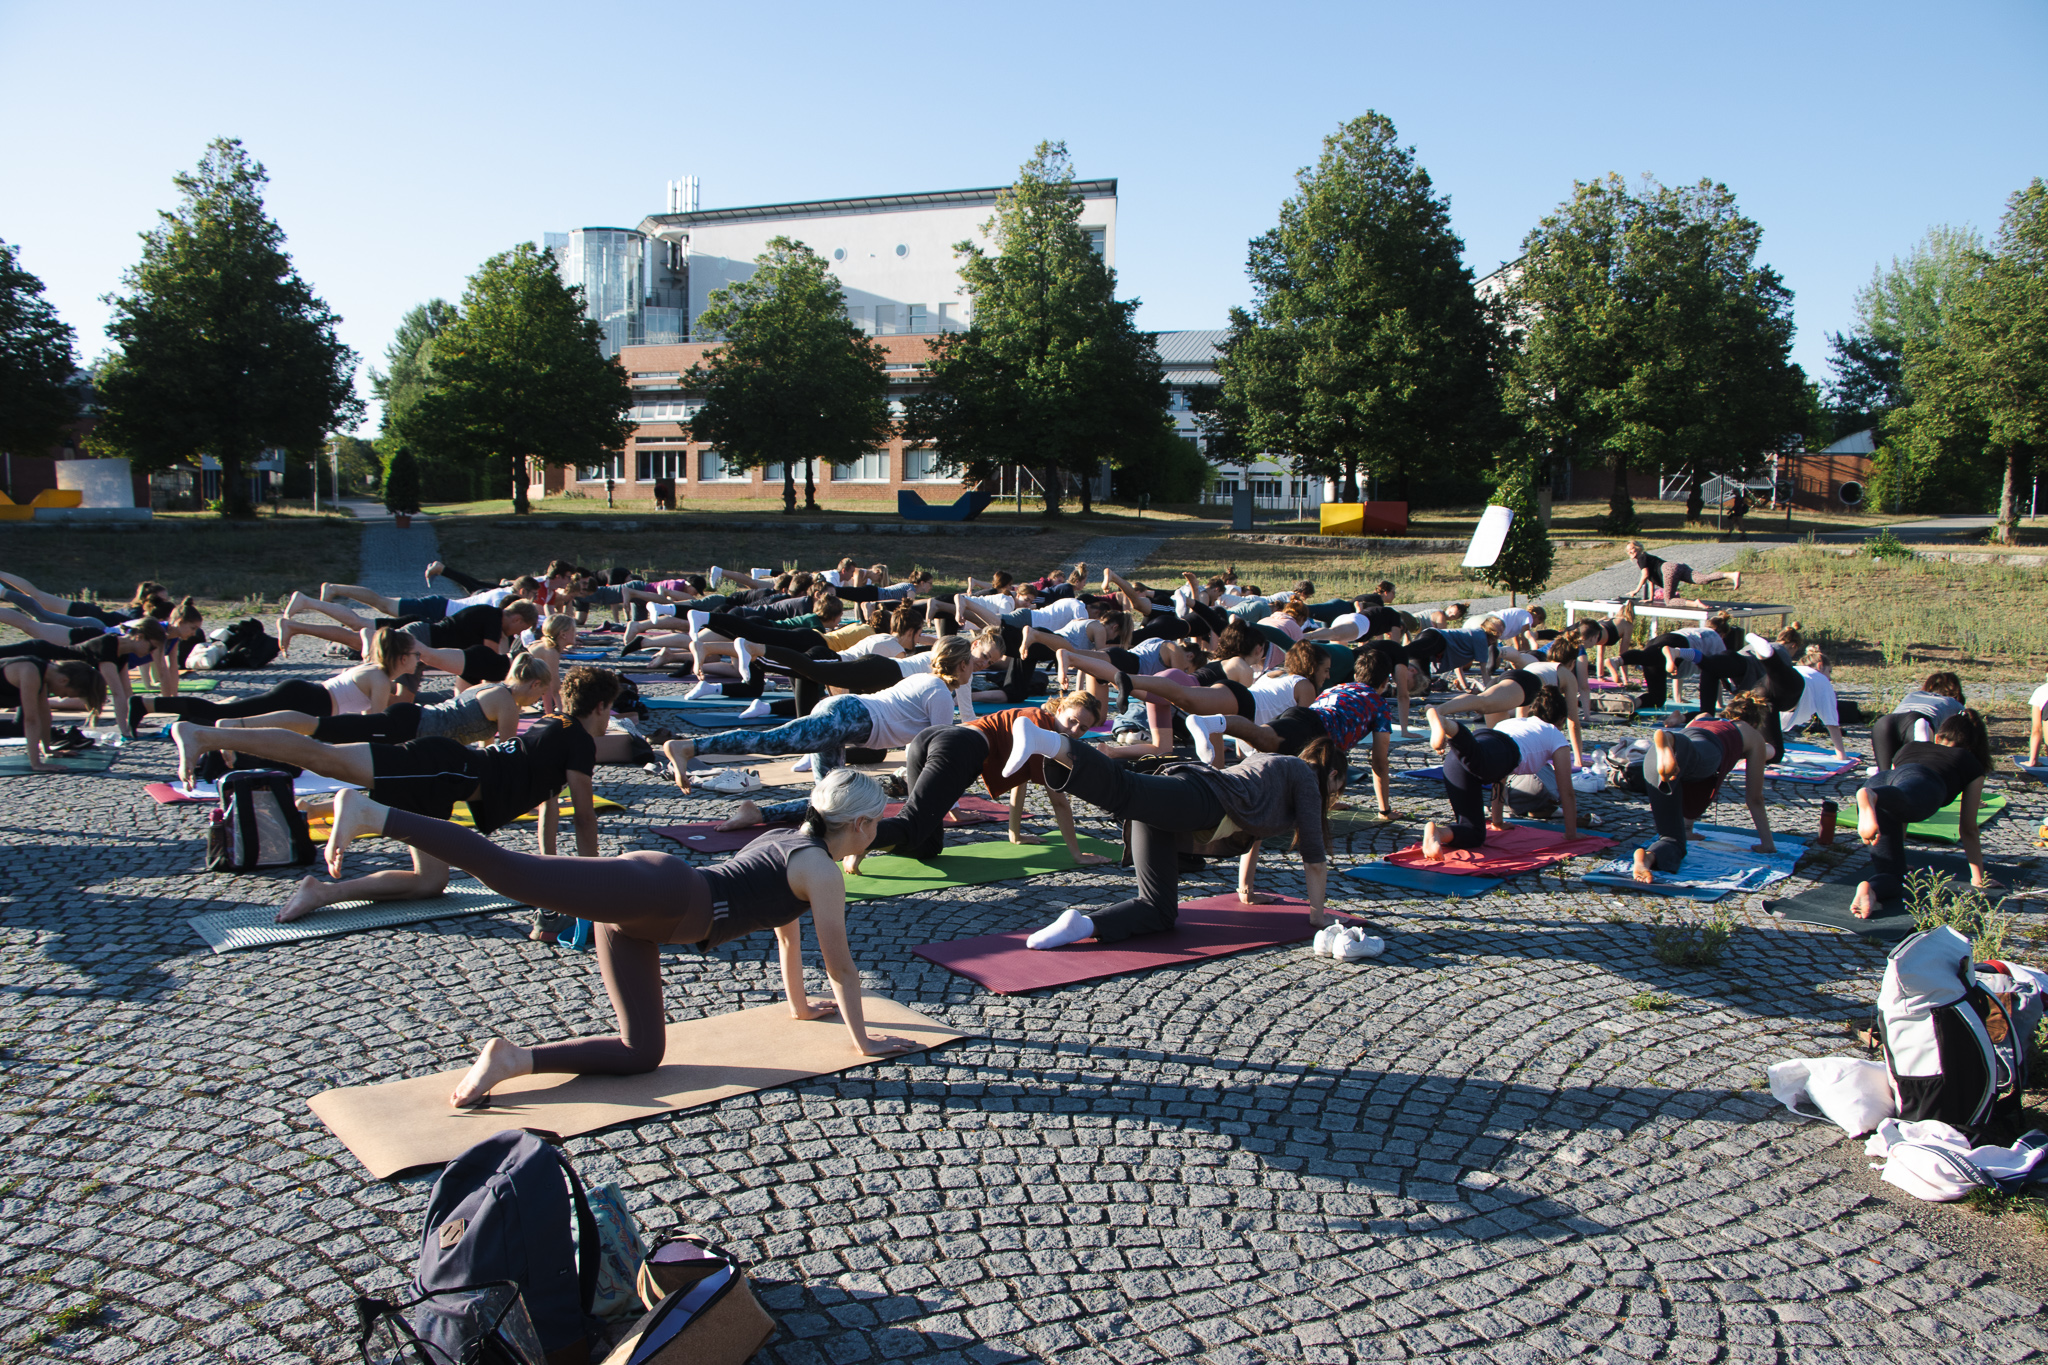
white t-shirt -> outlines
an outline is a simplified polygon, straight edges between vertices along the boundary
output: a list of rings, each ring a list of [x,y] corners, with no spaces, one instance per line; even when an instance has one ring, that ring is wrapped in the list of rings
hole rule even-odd
[[[894,635],[876,633],[861,638],[838,653],[842,661],[874,656],[899,657],[904,653],[903,646]]]
[[[1827,675],[1803,665],[1793,665],[1806,682],[1800,699],[1794,710],[1781,713],[1780,728],[1789,731],[1817,716],[1827,726],[1838,727],[1840,723],[1836,690]]]
[[[1296,685],[1304,679],[1295,674],[1269,674],[1254,681],[1249,688],[1255,703],[1254,723],[1268,725],[1282,712],[1298,704],[1296,697]]]
[[[2039,687],[2030,697],[2029,704],[2034,715],[2048,715],[2048,682]]]
[[[449,615],[469,606],[480,605],[501,606],[516,595],[511,587],[498,587],[480,591],[468,596],[451,600],[448,606]]]
[[[1503,622],[1503,636],[1513,636],[1522,634],[1533,626],[1533,616],[1525,609],[1512,607],[1498,610],[1493,613]]]
[[[1064,598],[1052,602],[1041,608],[1032,608],[1032,624],[1039,629],[1059,632],[1060,628],[1074,622],[1084,621],[1089,618],[1088,605],[1077,598]]]
[[[1493,732],[1511,738],[1520,750],[1523,758],[1512,775],[1532,775],[1551,767],[1553,754],[1559,749],[1569,747],[1569,737],[1554,725],[1535,717],[1509,719],[1494,725]]]
[[[938,677],[930,670],[931,654],[929,650],[918,653],[898,656],[895,661],[906,680],[929,676]],[[955,689],[954,696],[962,724],[971,721],[976,715],[972,698],[972,682],[971,677],[969,682]]]
[[[968,598],[1000,614],[1008,614],[1016,609],[1016,603],[1009,595],[984,596],[974,595]]]
[[[929,672],[928,668],[919,677],[909,677],[881,692],[863,695],[860,699],[868,711],[873,727],[864,747],[887,748],[905,744],[924,729],[953,723],[957,701],[954,691],[941,676]],[[972,705],[969,701],[967,714],[972,715]]]

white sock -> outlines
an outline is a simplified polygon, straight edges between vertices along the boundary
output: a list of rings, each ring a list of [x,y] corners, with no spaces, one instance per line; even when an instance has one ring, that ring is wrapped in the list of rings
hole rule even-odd
[[[1059,754],[1060,736],[1036,725],[1027,716],[1015,722],[1012,727],[1012,750],[1003,771],[1004,776],[1013,776],[1024,768],[1033,756],[1051,758]]]
[[[734,649],[742,683],[751,679],[752,652],[753,645],[744,639],[734,640]]]
[[[722,684],[714,681],[700,681],[686,695],[685,700],[693,701],[716,695],[722,695]]]
[[[763,568],[750,568],[750,574],[753,578],[758,580],[772,577],[770,570]]]
[[[710,566],[708,577],[710,585],[716,586],[722,581],[723,575],[723,570],[717,565]]]
[[[1933,731],[1931,723],[1923,718],[1914,720],[1912,731],[1912,739],[1917,742],[1930,742],[1933,737]]]
[[[709,612],[697,610],[690,610],[687,614],[689,628],[692,634],[705,630],[708,626]]]
[[[1187,724],[1196,754],[1201,761],[1213,766],[1218,758],[1214,737],[1224,732],[1227,725],[1227,717],[1216,715],[1188,715]]]
[[[815,755],[806,754],[792,765],[792,771],[798,773],[810,773],[813,769]]]
[[[766,717],[772,714],[770,702],[765,697],[754,700],[740,715],[740,719],[748,720]]]
[[[1037,950],[1056,948],[1092,937],[1096,929],[1091,918],[1074,909],[1069,909],[1047,926],[1029,935],[1026,941],[1027,948]]]
[[[1748,647],[1753,654],[1760,659],[1768,659],[1776,649],[1773,643],[1761,635],[1752,632],[1745,635]]]

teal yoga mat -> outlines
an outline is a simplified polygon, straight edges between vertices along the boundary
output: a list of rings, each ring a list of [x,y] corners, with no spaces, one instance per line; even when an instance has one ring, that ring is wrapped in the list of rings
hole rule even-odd
[[[1501,886],[1503,880],[1469,875],[1456,875],[1382,862],[1371,862],[1346,869],[1343,875],[1372,883],[1456,898],[1470,898],[1483,895]]]

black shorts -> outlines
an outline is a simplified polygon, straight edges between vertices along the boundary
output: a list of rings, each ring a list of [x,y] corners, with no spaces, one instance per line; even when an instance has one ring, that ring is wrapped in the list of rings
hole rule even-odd
[[[418,597],[400,597],[396,599],[399,617],[426,622],[444,619],[448,614],[450,600],[446,596],[434,595]]]
[[[1229,691],[1236,701],[1239,714],[1247,719],[1255,719],[1257,709],[1255,700],[1249,688],[1233,680],[1226,678],[1221,681],[1220,685]]]
[[[1281,741],[1277,752],[1295,757],[1314,739],[1328,737],[1321,714],[1308,707],[1296,705],[1289,707],[1274,718],[1269,727]]]
[[[373,783],[370,792],[373,799],[392,807],[432,818],[447,820],[456,802],[467,801],[480,782],[472,765],[477,751],[448,738],[435,736],[399,744],[370,744]]]
[[[1622,633],[1620,627],[1612,619],[1589,623],[1592,630],[1585,636],[1587,648],[1618,645],[1622,639]]]
[[[1518,682],[1523,692],[1523,700],[1517,705],[1528,706],[1534,703],[1544,684],[1538,676],[1524,669],[1517,668],[1508,673],[1504,681]]]
[[[509,675],[511,664],[510,657],[481,644],[463,649],[464,662],[461,677],[472,684],[501,682]]]

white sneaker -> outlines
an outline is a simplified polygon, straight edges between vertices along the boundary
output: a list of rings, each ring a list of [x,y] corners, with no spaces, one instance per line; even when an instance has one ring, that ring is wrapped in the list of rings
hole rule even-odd
[[[1333,940],[1342,933],[1344,925],[1333,923],[1317,930],[1312,941],[1312,954],[1319,956],[1330,955]]]
[[[1383,938],[1369,934],[1356,927],[1348,928],[1345,938],[1336,948],[1332,955],[1346,961],[1354,961],[1378,957],[1383,953],[1385,945]]]
[[[759,790],[765,785],[757,771],[735,768],[727,768],[710,777],[692,784],[698,789],[726,795],[737,795]]]
[[[792,771],[798,773],[809,773],[813,771],[814,761],[814,755],[805,755],[792,766]]]

